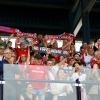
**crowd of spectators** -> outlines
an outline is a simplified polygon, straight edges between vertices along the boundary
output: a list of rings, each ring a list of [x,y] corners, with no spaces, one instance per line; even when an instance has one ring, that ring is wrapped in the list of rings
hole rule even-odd
[[[83,42],[79,52],[77,52],[76,53],[74,44],[72,43],[72,39],[68,40],[70,39],[63,40],[63,44],[61,48],[58,48],[57,40],[53,39],[49,42],[44,41],[43,38],[42,34],[37,35],[37,46],[41,47],[45,47],[49,49],[47,51],[46,53],[36,52],[34,50],[34,40],[32,39],[29,41],[27,36],[26,35],[20,39],[20,47],[18,47],[17,43],[17,39],[16,37],[15,48],[12,47],[12,42],[9,40],[15,35],[11,34],[13,35],[9,36],[7,40],[3,41],[1,37],[0,38],[0,79],[2,80],[3,78],[8,79],[6,78],[25,79],[46,80],[54,80],[65,81],[63,80],[70,81],[75,81],[79,78],[79,81],[99,82],[100,80],[100,75],[99,71],[100,65],[100,46],[99,44],[97,49],[93,43],[94,42],[90,42],[90,45],[85,42]],[[58,83],[38,82],[28,82],[22,81],[18,80],[20,81],[7,81],[5,85],[0,84],[0,94],[1,100],[64,100],[68,99],[72,100],[76,98],[75,94],[75,89],[72,83]],[[81,94],[82,100],[99,100],[99,85],[90,85],[90,84],[81,87],[83,93]],[[50,48],[67,51],[71,52],[69,56],[64,56],[55,54],[51,54],[50,49]]]

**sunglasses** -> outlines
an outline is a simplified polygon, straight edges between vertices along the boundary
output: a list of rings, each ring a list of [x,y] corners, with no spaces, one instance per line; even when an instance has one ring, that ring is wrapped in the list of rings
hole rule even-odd
[[[0,48],[0,50],[6,50],[4,48]]]

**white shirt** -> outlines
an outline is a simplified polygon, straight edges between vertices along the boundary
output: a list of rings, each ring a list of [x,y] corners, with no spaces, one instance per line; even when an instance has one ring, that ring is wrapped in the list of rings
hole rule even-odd
[[[52,72],[48,71],[48,74],[49,80],[55,80],[55,77]],[[46,92],[50,92],[51,90],[48,88]],[[51,83],[49,84],[50,86],[51,88]]]
[[[66,68],[68,64],[66,63],[65,63],[61,65],[62,68]]]
[[[68,66],[67,68],[66,66],[66,69],[64,67],[65,72],[66,70],[67,75],[67,81],[70,81],[71,80],[71,76],[70,75],[72,72],[74,68],[72,66]]]
[[[57,63],[56,65],[52,66],[52,72],[56,74],[58,73],[56,72],[60,69],[59,68]]]
[[[72,78],[71,76],[72,81],[77,81],[75,80],[79,78],[79,81],[86,81],[86,74],[82,74],[78,75],[78,73],[73,73]]]
[[[62,89],[65,85],[66,87],[66,83],[57,83],[57,88]],[[60,96],[66,96],[66,92],[63,92],[58,95]]]
[[[48,72],[48,74],[50,78],[50,80],[55,80],[55,77],[52,72]]]
[[[0,61],[2,61],[3,57],[4,56],[0,56]]]
[[[90,61],[92,57],[93,59],[93,56],[89,55],[87,56],[86,57],[85,55],[84,60],[86,64],[86,67],[91,68]]]

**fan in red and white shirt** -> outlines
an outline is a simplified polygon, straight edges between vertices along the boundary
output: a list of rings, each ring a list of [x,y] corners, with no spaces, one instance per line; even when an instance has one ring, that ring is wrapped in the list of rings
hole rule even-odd
[[[91,67],[94,63],[98,63],[100,67],[100,51],[96,51],[94,56],[95,57],[91,59],[90,63]]]
[[[42,80],[47,79],[47,77],[48,73],[46,68],[43,64],[42,66],[42,56],[39,54],[38,54],[34,56],[34,65],[30,65],[26,68],[25,72],[27,73],[25,74],[29,74],[29,78],[32,79]],[[45,87],[45,83],[37,82],[31,82],[32,85],[34,89],[44,89]]]
[[[28,47],[25,48],[25,45],[22,41],[20,44],[20,48],[17,47],[17,43],[15,47],[16,50],[17,58],[20,58],[18,57],[22,55],[22,54],[26,55],[27,58],[28,54]]]
[[[82,54],[87,53],[88,46],[86,42],[83,42],[81,47],[80,48],[80,53]]]

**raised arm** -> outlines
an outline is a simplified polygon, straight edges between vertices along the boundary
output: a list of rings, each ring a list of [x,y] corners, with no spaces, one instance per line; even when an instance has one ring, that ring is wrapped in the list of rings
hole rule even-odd
[[[13,34],[11,34],[6,41],[6,45],[10,39],[15,35]]]
[[[28,55],[26,63],[26,65],[28,65],[30,61],[30,47],[28,47]]]
[[[34,40],[32,38],[31,41],[29,43],[28,47],[35,45],[34,44]]]
[[[20,100],[24,100],[24,98],[21,94],[20,96]]]
[[[46,61],[49,59],[50,51],[51,53],[50,49],[49,47],[46,53]]]
[[[16,36],[15,47],[16,48],[18,47],[17,44],[18,41]]]
[[[17,63],[19,63],[20,60],[20,56],[19,56],[16,62]]]
[[[67,59],[67,58],[66,56],[63,60],[58,63],[59,68]]]
[[[66,45],[62,46],[62,50],[63,50],[67,47],[71,47],[70,46],[73,40],[71,39]]]

